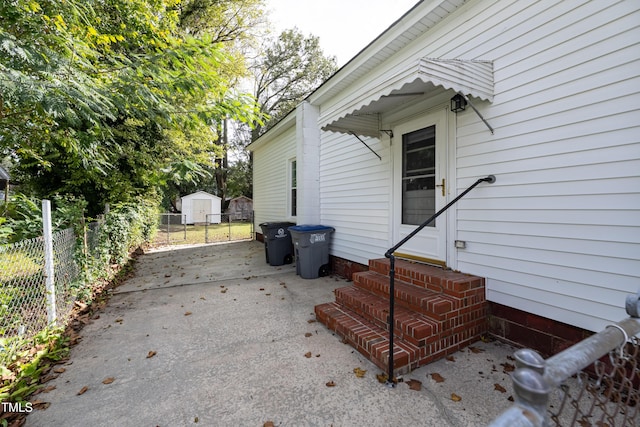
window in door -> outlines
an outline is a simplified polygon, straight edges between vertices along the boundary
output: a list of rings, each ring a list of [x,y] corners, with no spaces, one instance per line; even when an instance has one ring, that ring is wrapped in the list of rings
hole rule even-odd
[[[409,225],[419,225],[435,213],[435,192],[436,152],[435,125],[405,134],[402,139],[403,147],[402,194],[402,223]],[[431,222],[430,226],[435,226],[435,222]]]

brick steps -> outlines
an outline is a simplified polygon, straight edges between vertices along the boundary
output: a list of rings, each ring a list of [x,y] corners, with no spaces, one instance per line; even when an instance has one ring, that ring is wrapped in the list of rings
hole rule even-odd
[[[394,374],[401,374],[455,352],[480,338],[487,331],[487,306],[484,294],[484,279],[477,277],[401,260],[396,260],[394,335]],[[336,302],[318,305],[315,309],[317,318],[385,372],[388,366],[389,262],[386,258],[369,261],[369,271],[354,273],[353,286],[335,289]]]

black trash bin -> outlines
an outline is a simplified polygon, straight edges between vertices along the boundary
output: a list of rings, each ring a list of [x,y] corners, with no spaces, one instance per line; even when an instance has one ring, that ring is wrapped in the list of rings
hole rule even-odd
[[[266,262],[273,266],[278,266],[291,263],[293,259],[293,251],[291,235],[288,228],[295,225],[295,223],[287,222],[266,222],[260,224],[264,238]]]
[[[329,264],[329,248],[331,241],[332,234],[335,230],[334,228],[321,225],[300,225],[290,227],[294,248],[296,263],[296,273],[306,279],[313,279],[325,275],[330,271]]]

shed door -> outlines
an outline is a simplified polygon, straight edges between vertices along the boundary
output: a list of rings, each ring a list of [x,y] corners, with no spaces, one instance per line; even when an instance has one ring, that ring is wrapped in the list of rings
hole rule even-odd
[[[206,223],[206,215],[211,214],[211,200],[207,199],[193,199],[192,203],[193,213],[193,223]]]
[[[444,111],[429,114],[399,125],[393,130],[394,136],[394,244],[405,237],[446,204],[446,188],[447,184],[444,180],[446,176],[446,116]],[[396,252],[446,264],[446,215],[443,214],[404,245]]]

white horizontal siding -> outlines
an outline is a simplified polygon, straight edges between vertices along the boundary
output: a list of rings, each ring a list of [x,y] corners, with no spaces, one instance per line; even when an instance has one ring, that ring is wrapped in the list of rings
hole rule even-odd
[[[370,147],[381,156],[382,161],[353,136],[326,132],[322,136],[320,170],[321,219],[323,224],[335,227],[336,231],[333,236],[332,254],[336,256],[364,264],[370,259],[382,257],[389,244],[389,220],[391,190],[390,181],[390,154],[388,143],[371,138],[365,140]]]
[[[626,316],[623,309],[625,295],[640,290],[640,72],[640,13],[635,2],[524,2],[474,2],[467,13],[488,18],[482,27],[488,29],[479,40],[467,40],[452,52],[464,47],[466,54],[494,60],[496,91],[494,104],[480,103],[480,110],[496,131],[492,136],[472,110],[457,114],[457,187],[460,192],[480,175],[495,174],[498,182],[491,185],[483,184],[457,206],[457,239],[467,241],[467,248],[457,252],[459,270],[487,277],[487,298],[496,302],[595,331]],[[499,20],[490,18],[500,6]],[[509,15],[521,24],[511,26]],[[495,32],[502,28],[504,32],[502,39]]]
[[[254,151],[253,178],[253,194],[256,230],[260,230],[259,224],[271,221],[290,221],[295,222],[295,218],[288,217],[287,205],[289,198],[288,192],[290,187],[288,180],[289,174],[289,161],[296,156],[295,126],[290,128],[275,140],[267,144],[263,144]]]

